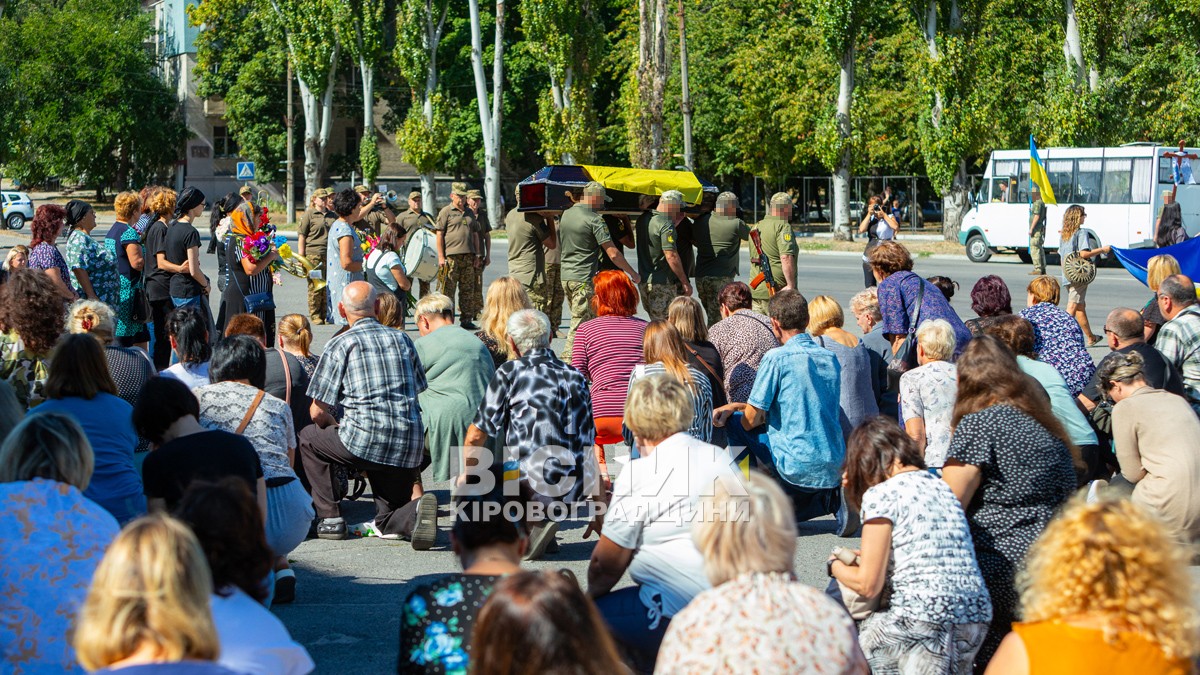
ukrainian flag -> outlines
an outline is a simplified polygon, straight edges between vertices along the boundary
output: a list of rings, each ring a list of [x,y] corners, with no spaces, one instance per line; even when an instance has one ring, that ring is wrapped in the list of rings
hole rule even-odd
[[[1057,204],[1056,199],[1045,168],[1039,156],[1033,135],[1031,133],[1030,138],[1031,166],[1030,167],[1030,176],[1031,184],[1035,184],[1039,187],[1043,202],[1046,204]]]

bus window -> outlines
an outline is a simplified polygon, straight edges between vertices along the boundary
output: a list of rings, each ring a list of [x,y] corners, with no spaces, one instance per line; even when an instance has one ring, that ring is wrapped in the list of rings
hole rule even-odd
[[[1104,203],[1119,204],[1130,203],[1132,180],[1132,168],[1133,160],[1124,158],[1104,160]]]
[[[1172,159],[1168,157],[1159,157],[1158,170],[1158,183],[1163,184],[1173,185],[1174,181],[1172,163]]]
[[[1015,180],[1008,177],[1000,177],[992,179],[992,187],[990,195],[990,201],[997,203],[1012,203],[1014,198],[1011,187],[1010,181]]]
[[[1030,182],[1030,160],[1021,160],[1019,167],[1019,173],[1017,186],[1018,190],[1017,195],[1017,202],[1030,202],[1029,188]]]
[[[1079,159],[1077,163],[1077,185],[1075,201],[1081,203],[1100,203],[1103,185],[1102,180],[1102,161],[1098,159]]]
[[[1064,202],[1073,202],[1077,200],[1073,187],[1073,180],[1074,160],[1049,160],[1046,167],[1049,180],[1057,201]]]
[[[1131,203],[1142,204],[1150,203],[1153,190],[1150,180],[1152,167],[1152,160],[1148,158],[1140,158],[1134,160],[1132,183],[1132,188]]]

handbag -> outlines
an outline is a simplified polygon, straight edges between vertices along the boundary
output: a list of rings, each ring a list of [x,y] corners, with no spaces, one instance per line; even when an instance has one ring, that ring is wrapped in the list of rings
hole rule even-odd
[[[232,276],[234,283],[243,297],[244,312],[253,314],[264,311],[270,311],[276,309],[273,294],[269,291],[247,294],[241,286],[236,274],[231,271],[227,261],[226,276]]]
[[[843,605],[854,621],[862,621],[875,612],[889,607],[891,593],[890,584],[886,583],[880,594],[873,598],[867,598],[848,588],[835,578],[831,578],[826,590],[826,594]],[[861,558],[848,549],[837,547],[832,554],[839,560],[848,566],[858,566]]]
[[[152,321],[152,310],[147,296],[143,287],[134,289],[131,299],[131,315],[132,323],[139,324],[144,324]]]
[[[889,389],[898,390],[898,383],[901,375],[917,366],[917,346],[916,335],[926,282],[918,278],[920,283],[916,301],[910,318],[909,331],[904,341],[894,354],[888,365]]]
[[[1078,240],[1081,235],[1085,235],[1085,231],[1079,230],[1073,239],[1076,244],[1074,251],[1063,258],[1062,263],[1063,275],[1072,286],[1085,286],[1089,284],[1095,279],[1097,271],[1096,264],[1089,259],[1082,258],[1079,254]]]

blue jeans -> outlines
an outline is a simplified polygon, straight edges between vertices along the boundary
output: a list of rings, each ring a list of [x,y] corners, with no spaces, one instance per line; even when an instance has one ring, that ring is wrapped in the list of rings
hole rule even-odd
[[[776,473],[768,435],[763,425],[751,431],[745,430],[742,423],[744,417],[743,413],[734,413],[726,423],[725,427],[730,449],[742,448],[737,456],[739,464],[748,454],[751,464],[775,479],[792,500],[797,522],[803,522],[831,514],[835,515],[839,528],[845,523],[846,516],[840,495],[840,488],[808,488],[796,486],[785,480]]]
[[[595,605],[615,640],[630,657],[638,671],[650,672],[653,668],[656,657],[670,620],[661,614],[661,605],[655,608],[647,608],[640,598],[640,587],[635,586],[608,593],[595,599]]]

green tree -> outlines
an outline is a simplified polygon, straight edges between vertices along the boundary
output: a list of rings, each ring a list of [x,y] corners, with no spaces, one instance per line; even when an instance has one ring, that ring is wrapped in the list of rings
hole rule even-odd
[[[0,115],[0,158],[11,175],[26,183],[39,183],[50,177],[93,184],[99,199],[109,187],[124,189],[133,183],[168,176],[179,158],[188,133],[183,125],[176,97],[160,77],[157,66],[143,45],[154,38],[152,17],[142,12],[137,0],[25,0],[7,5],[0,21],[0,89],[5,95]]]
[[[435,203],[435,172],[444,167],[444,150],[449,137],[445,100],[439,93],[438,51],[444,36],[449,4],[449,0],[402,0],[398,8],[396,23],[397,38],[393,56],[401,78],[411,92],[409,110],[397,132],[397,142],[406,160],[418,170],[422,186],[423,204],[432,209]]]
[[[359,158],[365,184],[373,188],[380,164],[374,119],[375,91],[375,79],[376,69],[387,53],[384,34],[385,20],[385,0],[348,0],[340,8],[341,41],[347,46],[347,53],[357,62],[363,86],[363,135],[359,150]]]

